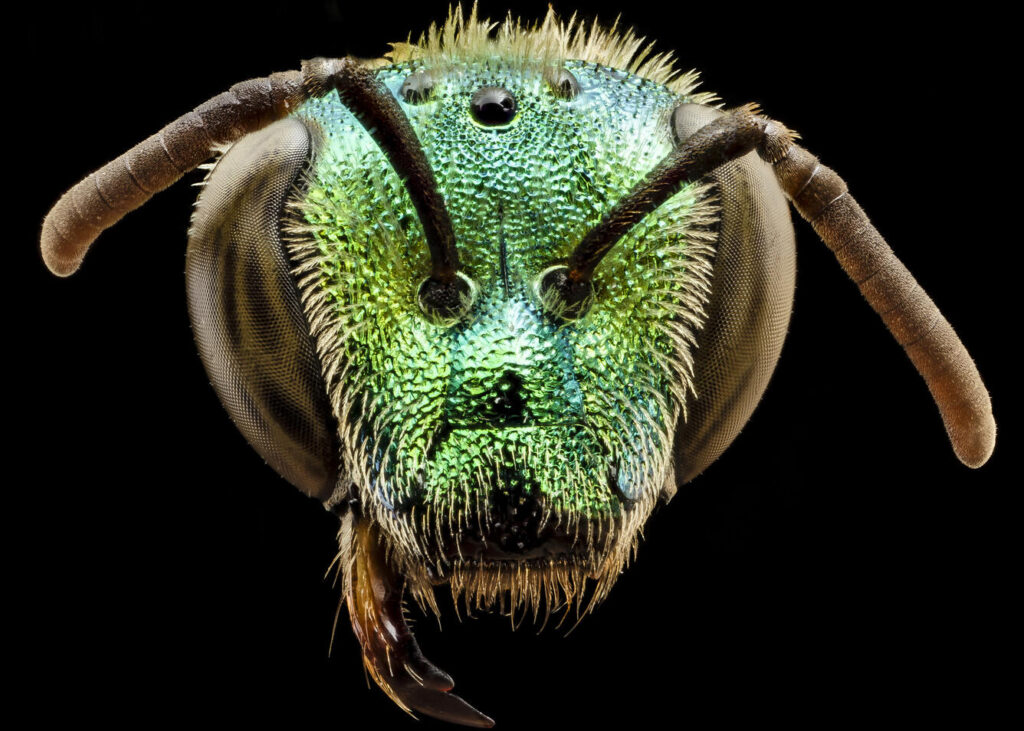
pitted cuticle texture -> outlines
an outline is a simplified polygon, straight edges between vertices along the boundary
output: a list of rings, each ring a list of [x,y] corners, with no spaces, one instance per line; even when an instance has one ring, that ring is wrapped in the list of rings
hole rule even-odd
[[[668,117],[684,98],[660,84],[594,63],[565,61],[581,90],[570,102],[551,92],[543,65],[475,58],[442,58],[427,69],[416,62],[380,68],[377,76],[397,98],[408,76],[428,70],[434,83],[429,101],[402,105],[430,165],[451,217],[462,271],[479,291],[466,316],[442,326],[423,317],[415,293],[432,268],[424,231],[406,186],[376,142],[342,100],[330,95],[310,101],[296,112],[325,132],[300,208],[304,222],[285,231],[290,252],[304,272],[303,297],[325,365],[329,393],[340,427],[343,459],[359,492],[361,506],[379,522],[398,562],[411,572],[442,556],[454,536],[499,534],[504,528],[500,506],[523,500],[571,536],[581,524],[602,525],[611,547],[592,552],[609,587],[671,470],[672,436],[690,399],[694,334],[704,323],[718,209],[703,183],[687,183],[620,237],[595,271],[593,301],[585,316],[567,323],[552,315],[537,293],[536,281],[554,262],[565,261],[588,231],[674,149]],[[472,112],[472,99],[481,88],[504,88],[517,99],[516,114],[500,126],[481,125]]]

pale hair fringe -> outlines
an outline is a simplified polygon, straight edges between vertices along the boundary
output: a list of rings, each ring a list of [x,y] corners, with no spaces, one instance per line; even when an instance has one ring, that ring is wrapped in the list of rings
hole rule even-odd
[[[574,14],[566,21],[562,21],[551,6],[541,22],[526,23],[510,14],[500,23],[478,17],[475,1],[467,18],[461,4],[450,7],[447,19],[440,27],[435,23],[414,44],[411,33],[406,42],[391,43],[392,49],[383,59],[367,63],[374,67],[389,64],[416,63],[428,68],[441,69],[480,60],[499,58],[509,65],[540,69],[572,60],[594,63],[622,70],[659,84],[694,103],[713,104],[719,99],[711,92],[694,92],[699,83],[699,74],[695,69],[682,73],[676,67],[676,60],[672,52],[654,52],[654,45],[630,29],[620,30],[618,17],[609,28],[603,27],[596,17],[589,25]]]

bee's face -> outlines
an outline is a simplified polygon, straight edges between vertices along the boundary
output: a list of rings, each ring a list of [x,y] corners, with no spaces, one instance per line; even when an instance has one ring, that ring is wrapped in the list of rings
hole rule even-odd
[[[759,396],[787,332],[792,256],[788,212],[773,171],[764,185],[684,189],[611,249],[596,271],[592,305],[582,318],[558,317],[537,282],[680,139],[668,117],[688,95],[664,80],[617,70],[630,64],[565,52],[556,64],[398,57],[377,71],[417,133],[452,221],[471,303],[449,322],[424,313],[417,291],[432,267],[408,190],[379,148],[338,101],[314,100],[288,111],[312,141],[259,228],[255,249],[273,243],[283,262],[280,288],[228,268],[206,273],[227,295],[214,305],[253,303],[244,347],[226,354],[275,386],[306,380],[294,401],[270,394],[226,368],[183,381],[194,358],[168,366],[165,333],[181,328],[178,288],[185,199],[166,192],[104,237],[97,258],[71,283],[45,282],[50,313],[33,323],[53,354],[40,364],[47,468],[65,468],[54,494],[73,519],[82,589],[137,606],[140,575],[159,577],[150,603],[164,626],[206,627],[186,647],[190,669],[220,691],[225,677],[217,650],[232,631],[251,652],[221,655],[254,691],[301,683],[308,704],[310,675],[295,672],[294,627],[311,626],[309,668],[321,661],[334,599],[318,624],[294,593],[302,565],[290,551],[311,541],[309,505],[263,481],[263,466],[229,455],[222,410],[199,417],[211,380],[234,419],[264,460],[341,515],[340,582],[368,672],[403,708],[477,725],[483,719],[450,694],[451,683],[419,655],[404,618],[404,588],[424,600],[432,585],[445,583],[474,603],[511,609],[577,596],[589,575],[606,592],[660,492],[686,482],[735,437],[757,397],[715,389],[760,358]],[[800,304],[781,375],[736,454],[648,531],[649,546],[630,587],[575,636],[571,655],[534,653],[530,636],[512,639],[446,623],[445,649],[466,641],[462,687],[506,723],[537,721],[535,703],[509,703],[509,689],[544,688],[582,725],[637,720],[643,708],[662,708],[682,687],[688,700],[774,690],[783,699],[801,681],[831,689],[841,680],[863,702],[862,668],[850,656],[888,660],[906,645],[905,625],[875,603],[911,617],[921,631],[922,678],[960,681],[936,662],[928,640],[967,623],[950,590],[979,604],[975,567],[991,560],[986,542],[961,538],[967,515],[960,477],[935,448],[938,431],[910,377],[883,378],[878,366],[894,357],[892,343],[878,338],[877,352],[865,337],[877,325],[806,228]],[[948,38],[991,37],[961,16],[927,33],[891,22],[868,54],[861,40],[879,35],[866,14],[853,44],[833,35],[827,55],[810,57],[790,23],[765,37],[764,23],[723,25],[722,8],[633,9],[626,15],[688,64],[702,64],[730,105],[751,100],[807,134],[808,147],[851,178],[851,189],[954,322],[969,327],[980,367],[992,368],[977,328],[989,315],[999,273],[1015,271],[992,258],[1010,250],[994,246],[978,276],[949,277],[950,262],[964,262],[963,239],[948,230],[968,198],[964,184],[914,185],[949,173],[949,126],[921,123],[921,115],[878,115],[870,110],[943,107],[953,88],[991,96],[983,61],[992,54],[965,55],[954,69],[948,63]],[[32,125],[50,125],[22,169],[56,201],[55,179],[99,166],[179,113],[242,78],[289,66],[317,51],[365,56],[383,51],[380,40],[427,25],[413,11],[367,7],[314,24],[288,7],[296,33],[279,28],[258,50],[250,38],[266,36],[265,14],[237,15],[206,25],[230,28],[200,54],[178,53],[196,21],[168,15],[159,28],[84,26],[81,15],[48,17],[46,37],[66,52],[41,58],[34,79],[68,79],[68,57],[76,77],[108,82],[59,86],[66,110],[92,110],[101,98],[109,114],[46,113]],[[776,289],[724,276],[727,242],[779,220],[775,247],[756,247],[752,258]],[[104,652],[130,646],[135,661],[140,628],[102,603],[77,607],[100,627]],[[714,344],[747,308],[772,303],[775,339]],[[712,443],[717,416],[707,406],[748,401],[732,430],[692,465],[689,445]],[[363,671],[320,697],[331,712],[356,717]],[[268,130],[225,137],[231,159],[260,183],[263,160],[244,156]],[[239,323],[236,309],[192,310],[196,339]],[[253,201],[222,187],[233,205],[220,209],[204,187],[206,217],[233,225]],[[1003,241],[1007,218],[996,213],[968,217],[974,241]],[[123,64],[124,38],[167,39],[148,64]],[[767,640],[769,661],[746,682],[721,684]],[[711,230],[714,269],[706,302],[700,295],[702,230]],[[222,622],[205,621],[214,607],[203,578],[237,598]],[[70,229],[95,231],[88,197],[59,216]],[[324,544],[304,556],[316,587],[328,558]],[[658,653],[675,671],[664,675],[629,671]],[[438,33],[487,35],[481,25],[454,20]],[[201,597],[202,612],[181,613],[170,595]],[[776,658],[811,659],[802,675],[783,672]],[[126,688],[148,692],[153,673],[128,673]],[[168,667],[164,648],[145,649],[154,669]],[[105,490],[80,490],[83,467]],[[973,181],[995,180],[983,155]],[[291,534],[281,509],[303,513]],[[615,668],[616,698],[607,697],[607,668]],[[983,210],[999,186],[976,190]],[[851,76],[822,59],[847,58]]]
[[[681,96],[662,85],[591,63],[569,62],[553,67],[488,59],[442,65],[401,64],[378,71],[378,78],[400,98],[430,163],[450,213],[471,299],[460,317],[442,321],[426,316],[417,302],[418,287],[431,271],[423,230],[407,192],[378,146],[349,110],[334,97],[309,102],[299,113],[323,134],[306,186],[294,200],[299,219],[288,235],[297,266],[314,273],[304,284],[326,370],[337,374],[329,392],[340,422],[345,460],[365,511],[375,518],[411,575],[451,576],[477,584],[467,576],[524,562],[536,567],[569,566],[580,583],[588,576],[603,577],[609,587],[669,475],[672,440],[692,382],[691,336],[703,321],[711,255],[706,227],[716,210],[701,186],[689,185],[623,237],[602,265],[586,315],[577,319],[562,319],[546,308],[538,283],[546,268],[564,259],[610,207],[673,147],[668,118]]]

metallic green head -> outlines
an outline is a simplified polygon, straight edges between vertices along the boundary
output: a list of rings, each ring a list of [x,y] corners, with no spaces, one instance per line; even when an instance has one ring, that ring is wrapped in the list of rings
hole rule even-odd
[[[724,451],[748,419],[771,377],[787,328],[794,286],[794,242],[786,197],[809,220],[904,348],[932,390],[957,454],[969,467],[984,464],[994,448],[995,425],[984,383],[951,327],[870,224],[837,175],[796,144],[786,128],[745,106],[724,114],[662,55],[652,55],[634,35],[558,21],[552,10],[540,25],[492,24],[457,10],[415,45],[398,43],[385,61],[313,58],[297,70],[241,82],[189,112],[78,183],[56,203],[42,225],[41,249],[52,272],[72,274],[99,233],[219,151],[193,214],[186,268],[189,308],[197,345],[217,394],[245,437],[276,471],[341,517],[337,569],[367,673],[404,709],[480,728],[494,723],[451,692],[454,681],[422,655],[404,617],[406,591],[436,611],[433,588],[444,583],[465,605],[506,610],[591,606],[608,594],[656,501],[698,474]]]
[[[668,116],[687,96],[656,81],[594,62],[503,54],[493,46],[467,44],[448,53],[430,52],[376,70],[377,77],[397,96],[425,152],[451,217],[466,291],[457,316],[438,318],[421,308],[419,290],[432,269],[424,231],[407,189],[367,130],[335,95],[307,102],[296,114],[320,132],[319,150],[295,205],[297,217],[290,240],[340,426],[344,459],[364,514],[373,517],[418,597],[441,579],[485,605],[510,588],[518,599],[580,595],[587,576],[598,579],[598,596],[610,588],[665,483],[672,483],[671,443],[691,390],[693,333],[704,323],[715,209],[702,187],[689,184],[617,242],[597,271],[584,315],[568,318],[546,299],[540,282],[551,266],[560,264],[612,206],[673,148]],[[526,566],[533,579],[514,585]]]

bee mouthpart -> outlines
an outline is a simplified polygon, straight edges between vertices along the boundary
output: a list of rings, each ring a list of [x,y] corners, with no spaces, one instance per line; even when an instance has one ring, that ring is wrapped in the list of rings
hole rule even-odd
[[[602,548],[609,533],[608,526],[584,521],[577,522],[570,526],[564,522],[543,524],[541,515],[531,515],[527,522],[495,521],[485,530],[475,528],[461,532],[445,542],[442,552],[449,562],[480,566],[500,562],[529,563],[538,566],[573,563],[580,558],[589,557]]]

